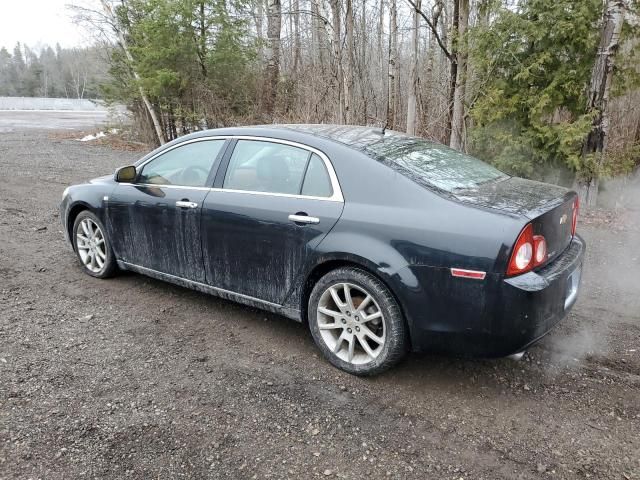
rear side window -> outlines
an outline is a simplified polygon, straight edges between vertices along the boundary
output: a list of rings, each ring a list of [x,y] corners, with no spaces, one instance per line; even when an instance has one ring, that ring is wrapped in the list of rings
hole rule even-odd
[[[310,160],[305,177],[301,193],[303,195],[319,197],[331,197],[333,193],[330,178],[323,160],[317,155],[317,154],[313,154]]]
[[[454,193],[461,190],[472,189],[489,182],[509,178],[507,175],[488,164],[480,160],[439,144],[410,138],[389,137],[369,145],[365,150],[379,161],[421,185],[429,187],[434,187],[445,192]]]
[[[235,147],[226,172],[223,187],[227,189],[260,192],[291,194],[299,194],[303,178],[310,154],[307,150],[287,145],[272,142],[252,140],[239,140]]]
[[[144,166],[138,179],[138,183],[164,185],[172,185],[196,187],[205,187],[212,166],[226,140],[208,140],[194,142],[176,147],[156,157]]]

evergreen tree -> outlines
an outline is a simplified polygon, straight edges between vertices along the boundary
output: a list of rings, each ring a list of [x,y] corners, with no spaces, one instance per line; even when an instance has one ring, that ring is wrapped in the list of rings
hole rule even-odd
[[[579,149],[590,128],[591,116],[585,113],[585,95],[598,43],[598,24],[602,15],[602,2],[598,0],[530,0],[522,3],[517,11],[500,6],[495,13],[495,21],[483,27],[476,28],[472,35],[472,57],[484,85],[471,111],[471,116],[476,124],[472,136],[473,151],[508,172],[534,178],[550,166],[580,171],[584,167]]]

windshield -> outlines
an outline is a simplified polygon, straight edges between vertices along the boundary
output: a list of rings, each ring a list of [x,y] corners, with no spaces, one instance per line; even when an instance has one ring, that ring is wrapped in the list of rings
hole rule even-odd
[[[495,168],[480,160],[439,144],[413,138],[389,137],[367,146],[365,150],[379,161],[423,186],[432,187],[451,193],[461,190],[473,189],[483,184],[510,177]]]

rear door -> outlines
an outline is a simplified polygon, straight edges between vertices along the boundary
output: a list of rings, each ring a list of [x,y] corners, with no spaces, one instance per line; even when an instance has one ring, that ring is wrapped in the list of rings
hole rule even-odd
[[[238,140],[222,162],[215,186],[206,198],[203,206],[202,231],[203,253],[207,284],[276,304],[282,304],[309,254],[332,228],[342,213],[343,199],[334,171],[327,157],[310,147],[277,140],[257,140],[245,138]]]
[[[200,225],[202,206],[213,179],[213,170],[216,159],[221,157],[225,139],[205,139],[180,144],[162,153],[140,167],[136,181],[131,184],[118,184],[108,200],[108,213],[111,239],[117,258],[129,263],[194,281],[203,282],[205,277],[202,262],[201,234]]]

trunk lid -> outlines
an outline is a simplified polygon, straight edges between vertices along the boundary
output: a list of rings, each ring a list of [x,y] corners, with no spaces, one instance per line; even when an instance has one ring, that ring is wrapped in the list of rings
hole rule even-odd
[[[572,223],[576,194],[572,191],[563,197],[563,202],[554,206],[545,212],[536,217],[532,221],[534,235],[543,235],[547,243],[548,255],[548,261],[552,260],[564,251],[569,245],[573,237],[572,232]]]
[[[524,179],[516,177],[508,177],[473,188],[452,192],[458,201],[470,204],[512,215],[522,216],[531,221],[535,235],[543,235],[546,241],[550,260],[560,254],[570,244],[572,237],[572,217],[576,193],[565,188],[554,185]]]

